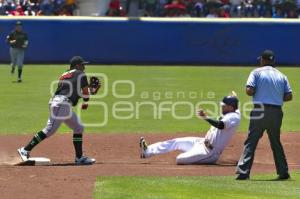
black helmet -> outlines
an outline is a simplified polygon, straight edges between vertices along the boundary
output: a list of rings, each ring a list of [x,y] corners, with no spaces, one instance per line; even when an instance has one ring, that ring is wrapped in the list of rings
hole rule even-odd
[[[75,56],[71,58],[70,62],[70,66],[71,68],[75,68],[76,66],[84,64],[88,64],[90,62],[85,61],[81,56]]]

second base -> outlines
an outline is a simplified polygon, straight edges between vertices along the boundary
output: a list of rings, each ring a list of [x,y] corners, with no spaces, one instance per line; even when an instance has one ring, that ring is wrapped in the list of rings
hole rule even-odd
[[[15,165],[22,166],[41,166],[48,165],[50,164],[50,160],[49,158],[41,157],[32,157],[27,160],[28,161],[21,162]]]

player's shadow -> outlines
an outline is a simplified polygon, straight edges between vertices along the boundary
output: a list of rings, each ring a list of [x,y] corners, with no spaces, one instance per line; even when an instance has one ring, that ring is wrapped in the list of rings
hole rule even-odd
[[[237,163],[223,163],[219,162],[221,163],[209,164],[201,164],[202,166],[213,167],[236,167],[237,165]]]
[[[12,83],[21,84],[25,83],[22,81],[23,82],[19,82],[15,80],[16,81],[12,81]]]
[[[93,164],[82,165],[78,165],[74,163],[55,163],[48,165],[43,165],[46,166],[51,167],[55,167],[58,166],[56,167],[71,166],[89,166],[97,164],[104,164],[100,162],[97,163],[97,162]]]
[[[266,182],[274,181],[275,182],[285,182],[296,181],[293,179],[283,180],[275,179],[277,178],[273,179],[250,179],[250,181]]]

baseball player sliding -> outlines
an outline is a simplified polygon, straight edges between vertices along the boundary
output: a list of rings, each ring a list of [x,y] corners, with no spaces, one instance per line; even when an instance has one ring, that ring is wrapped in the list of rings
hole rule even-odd
[[[215,120],[208,117],[205,111],[201,110],[198,111],[198,115],[205,120],[212,125],[204,138],[198,137],[189,137],[177,138],[170,140],[165,141],[152,144],[148,146],[144,138],[140,137],[141,158],[148,158],[152,156],[169,152],[176,150],[184,151],[176,157],[176,163],[185,165],[190,164],[212,164],[216,163],[224,149],[237,129],[240,123],[240,113],[238,109],[238,99],[233,91],[233,93],[231,96],[224,97],[221,103],[223,116],[219,120]]]
[[[93,95],[97,93],[98,89],[101,87],[99,79],[96,77],[90,77],[90,83],[88,83],[87,77],[84,72],[85,66],[88,62],[84,61],[82,57],[78,56],[74,56],[70,61],[70,69],[59,77],[58,87],[54,95],[49,102],[49,107],[50,113],[46,127],[41,131],[38,132],[26,146],[18,149],[18,153],[23,161],[27,161],[30,155],[30,151],[43,140],[53,135],[63,122],[73,130],[73,142],[75,150],[76,155],[75,160],[75,164],[80,165],[84,165],[91,164],[95,163],[95,159],[83,156],[82,143],[82,136],[84,128],[80,120],[77,116],[72,110],[72,106],[76,106],[80,98],[83,98],[84,103],[82,105],[82,109],[88,109],[89,94]]]

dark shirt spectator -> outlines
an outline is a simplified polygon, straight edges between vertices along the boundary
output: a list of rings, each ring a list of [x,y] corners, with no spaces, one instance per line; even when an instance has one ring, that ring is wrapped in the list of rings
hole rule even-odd
[[[111,0],[109,4],[109,7],[106,15],[109,16],[121,16],[121,5],[119,0]]]

